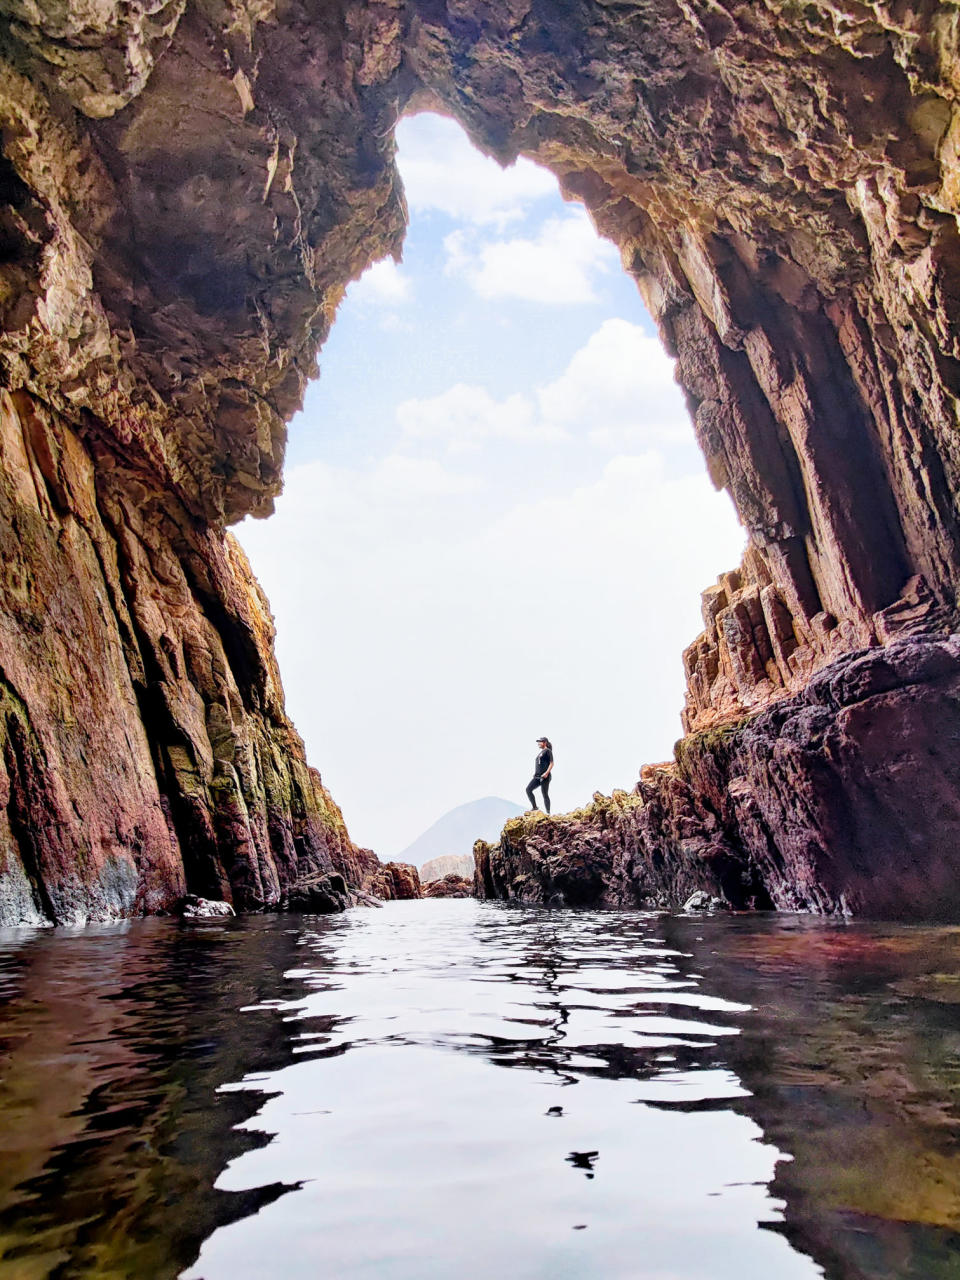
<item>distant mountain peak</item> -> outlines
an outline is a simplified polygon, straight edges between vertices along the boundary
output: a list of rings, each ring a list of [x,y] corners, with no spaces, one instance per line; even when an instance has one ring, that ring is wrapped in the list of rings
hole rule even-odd
[[[473,843],[478,839],[492,840],[497,838],[505,822],[523,812],[522,807],[501,797],[488,796],[461,804],[442,816],[405,849],[396,855],[397,860],[412,863],[418,866],[438,858],[472,856]]]

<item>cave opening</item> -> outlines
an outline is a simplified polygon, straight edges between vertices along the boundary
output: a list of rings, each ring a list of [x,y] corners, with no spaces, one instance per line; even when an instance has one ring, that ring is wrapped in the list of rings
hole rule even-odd
[[[951,24],[931,24],[927,10],[845,13],[841,31],[829,6],[450,4],[430,0],[300,6],[246,14],[238,28],[204,7],[172,11],[162,33],[142,28],[134,12],[106,37],[95,19],[72,54],[51,29],[12,36],[0,85],[9,166],[0,271],[3,312],[0,666],[25,704],[54,799],[55,824],[32,796],[38,829],[46,829],[41,872],[56,920],[162,909],[185,886],[184,853],[195,836],[164,801],[174,790],[195,815],[206,856],[244,907],[280,905],[287,885],[342,869],[358,885],[370,869],[312,763],[322,766],[349,814],[446,774],[471,783],[470,760],[506,759],[507,718],[549,734],[573,778],[572,743],[598,761],[616,723],[639,728],[626,766],[595,779],[630,782],[643,758],[667,753],[639,740],[660,675],[642,645],[689,612],[667,666],[686,682],[682,750],[635,799],[663,819],[630,874],[667,850],[683,870],[693,805],[708,856],[724,843],[759,866],[776,904],[834,910],[896,907],[897,889],[859,880],[878,846],[899,867],[924,865],[931,840],[944,878],[902,881],[913,904],[955,902],[952,690],[958,658],[956,56]],[[574,432],[576,362],[599,334],[628,334],[636,313],[607,316],[562,350],[544,319],[512,312],[515,332],[539,341],[555,363],[526,381],[517,378],[510,309],[522,302],[480,294],[524,282],[512,241],[542,248],[543,226],[446,225],[434,279],[467,293],[484,329],[462,346],[498,364],[406,392],[406,420],[395,404],[369,414],[395,434],[380,456],[295,460],[287,500],[339,511],[339,523],[318,543],[300,541],[304,571],[292,588],[316,603],[308,625],[298,628],[316,712],[306,724],[311,760],[286,713],[269,608],[229,530],[272,509],[283,477],[286,436],[350,280],[400,248],[406,226],[393,133],[406,112],[440,108],[497,160],[527,157],[555,175],[565,196],[581,201],[636,283],[673,358],[711,479],[732,498],[748,544],[738,568],[718,553],[676,605],[665,550],[684,530],[659,519],[638,464],[615,495],[630,514],[604,581],[542,483],[565,458],[577,484],[565,491],[584,528],[606,525],[620,508],[599,486],[601,447],[571,465],[563,429],[586,451],[591,431]],[[527,456],[487,475],[448,433],[454,410],[496,442],[549,427]],[[10,828],[0,914],[13,922],[44,918]],[[851,707],[896,691],[915,719],[892,730]],[[370,573],[338,565],[346,590],[334,591],[329,569],[348,531],[367,541]],[[429,505],[447,502],[430,538],[447,558],[411,578],[411,538],[425,541]],[[550,680],[572,700],[595,704],[600,729],[567,731]],[[344,715],[356,724],[359,791],[337,777]],[[389,383],[387,359],[360,340],[356,382]],[[499,575],[474,572],[473,551],[498,538],[509,554]],[[475,506],[486,493],[525,509],[485,528]],[[404,267],[375,267],[380,290],[404,291],[417,222]],[[411,756],[420,725],[438,726],[432,766]],[[356,685],[342,679],[328,646],[334,640],[362,670]],[[350,313],[344,309],[325,355],[328,389]],[[427,348],[438,367],[457,332],[449,317]],[[524,682],[503,716],[498,663]],[[388,735],[384,684],[408,699]],[[456,627],[437,622],[436,603],[465,599]],[[699,499],[666,504],[687,525],[702,514]],[[406,510],[390,510],[390,487],[419,490]],[[588,255],[567,207],[556,223]],[[571,673],[575,622],[587,677]],[[161,780],[156,739],[176,744]],[[323,440],[364,442],[364,432],[325,431]],[[661,572],[656,589],[643,590],[638,567]],[[512,790],[531,757],[509,761]],[[908,769],[890,741],[914,743]],[[282,624],[281,663],[295,679]],[[403,645],[427,660],[419,678]],[[129,40],[130,58],[115,61],[116,40]],[[850,745],[850,758],[832,752],[836,735]]]
[[[521,801],[537,733],[550,732],[558,753],[554,810],[576,809],[598,791],[633,787],[641,763],[668,757],[679,733],[684,679],[679,655],[701,628],[699,591],[740,561],[744,538],[727,497],[711,487],[670,359],[613,244],[599,236],[580,203],[563,201],[555,176],[525,159],[505,170],[475,149],[453,118],[420,111],[398,125],[398,162],[410,212],[402,263],[384,257],[347,290],[302,412],[291,425],[283,495],[269,521],[248,521],[237,530],[278,622],[277,648],[290,713],[344,810],[354,839],[392,857],[446,811],[488,795]]]

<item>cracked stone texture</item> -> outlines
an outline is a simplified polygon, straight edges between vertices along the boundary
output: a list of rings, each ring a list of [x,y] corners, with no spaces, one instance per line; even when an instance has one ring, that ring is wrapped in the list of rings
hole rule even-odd
[[[199,524],[166,494],[161,499],[110,454],[93,455],[70,428],[26,392],[0,392],[0,581],[4,603],[0,616],[0,916],[4,923],[79,922],[167,908],[186,892],[246,909],[275,906],[290,881],[347,866],[355,855],[339,810],[305,760],[303,746],[286,717],[272,647],[274,624],[237,541]]]
[[[456,115],[481,147],[505,162],[522,153],[550,167],[620,249],[673,353],[714,482],[728,490],[751,540],[743,566],[706,595],[704,633],[687,652],[687,731],[707,731],[802,697],[812,677],[847,653],[957,626],[960,349],[958,4],[773,0],[328,0],[171,0],[0,0],[0,385],[5,389],[2,596],[5,799],[0,900],[4,919],[76,919],[157,908],[186,891],[252,905],[278,900],[283,887],[342,866],[356,856],[283,711],[268,611],[225,527],[248,514],[267,515],[281,482],[286,420],[298,406],[347,280],[402,245],[405,211],[394,162],[393,126],[404,112],[430,106]]]

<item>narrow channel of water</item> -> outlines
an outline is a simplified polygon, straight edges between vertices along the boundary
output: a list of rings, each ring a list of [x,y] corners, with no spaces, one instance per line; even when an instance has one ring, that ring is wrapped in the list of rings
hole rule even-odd
[[[226,922],[141,921],[108,928],[0,933],[0,1277],[21,1280],[83,1276],[240,1280],[269,1277],[399,1280],[769,1280],[946,1280],[960,1276],[960,931],[850,925],[793,918],[680,919],[639,913],[548,912],[458,901],[427,901],[324,917],[256,917]]]

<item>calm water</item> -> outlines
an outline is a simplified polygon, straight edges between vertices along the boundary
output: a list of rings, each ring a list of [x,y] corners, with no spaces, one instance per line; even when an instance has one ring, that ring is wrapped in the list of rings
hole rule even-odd
[[[93,1276],[240,1280],[269,1277],[399,1280],[800,1280],[821,1276],[871,1280],[957,1280],[960,1273],[960,931],[835,924],[792,918],[676,919],[643,914],[552,913],[459,901],[430,901],[325,917],[281,917],[187,924],[153,920],[97,930],[0,933],[0,1277]]]

